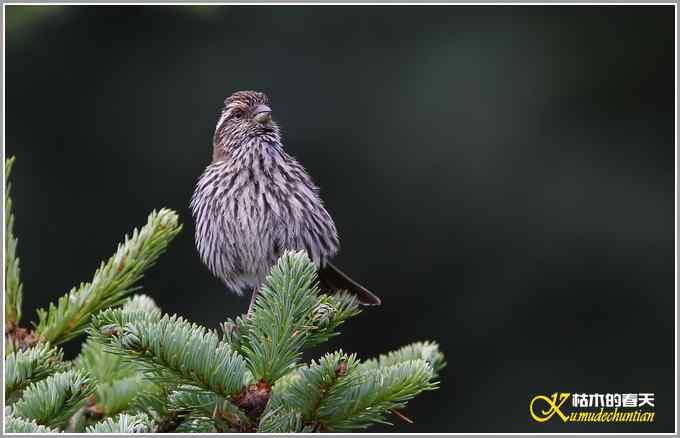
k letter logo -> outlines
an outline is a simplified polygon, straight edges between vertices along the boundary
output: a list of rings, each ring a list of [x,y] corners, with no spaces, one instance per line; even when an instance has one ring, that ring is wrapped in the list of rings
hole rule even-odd
[[[569,399],[570,393],[559,393],[555,392],[549,397],[545,395],[538,395],[531,400],[529,407],[530,414],[533,419],[538,422],[544,422],[548,420],[556,414],[560,416],[564,422],[568,421],[568,416],[563,413],[560,409],[563,404]]]

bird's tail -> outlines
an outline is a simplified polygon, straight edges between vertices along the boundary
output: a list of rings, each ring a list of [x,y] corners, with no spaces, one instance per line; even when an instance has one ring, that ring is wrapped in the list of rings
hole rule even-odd
[[[364,305],[381,305],[381,299],[361,285],[356,282],[329,262],[318,271],[318,275],[321,287],[323,292],[327,291],[331,293],[336,291],[345,290],[352,294],[356,295],[360,303]]]

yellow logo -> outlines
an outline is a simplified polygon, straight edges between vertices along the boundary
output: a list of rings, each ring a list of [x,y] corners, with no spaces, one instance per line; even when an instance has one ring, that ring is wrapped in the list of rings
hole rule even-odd
[[[549,395],[537,395],[530,400],[529,407],[530,416],[537,422],[545,422],[557,415],[565,422],[655,422],[655,394],[650,392],[640,393],[576,393],[556,392]]]
[[[539,395],[533,398],[530,403],[529,408],[530,413],[533,419],[539,422],[544,422],[550,419],[556,413],[561,417],[564,422],[568,421],[568,416],[563,413],[560,409],[562,405],[566,402],[571,394],[569,393],[558,393],[556,392],[550,397],[543,395]],[[539,408],[543,405],[543,409]],[[537,408],[534,406],[538,404]],[[538,407],[538,413],[536,410]]]

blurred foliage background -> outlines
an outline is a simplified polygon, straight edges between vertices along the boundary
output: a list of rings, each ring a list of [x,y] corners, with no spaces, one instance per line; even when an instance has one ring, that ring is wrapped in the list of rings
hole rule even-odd
[[[670,6],[432,6],[428,7],[252,6],[216,7],[6,6],[6,153],[17,155],[13,189],[25,294],[24,318],[90,276],[124,233],[140,223],[151,209],[166,206],[178,210],[187,227],[142,284],[166,312],[175,312],[212,327],[247,308],[247,300],[226,292],[201,264],[193,245],[193,227],[188,204],[196,180],[211,158],[211,138],[223,99],[237,89],[255,89],[268,92],[288,150],[302,161],[318,184],[341,233],[343,249],[337,263],[384,298],[383,307],[369,310],[346,327],[336,344],[365,358],[420,338],[438,340],[448,359],[440,390],[416,399],[405,413],[416,421],[370,431],[435,432],[670,432],[674,424],[674,8]],[[657,420],[654,424],[593,424],[533,423],[527,412],[530,398],[555,392],[655,392]]]

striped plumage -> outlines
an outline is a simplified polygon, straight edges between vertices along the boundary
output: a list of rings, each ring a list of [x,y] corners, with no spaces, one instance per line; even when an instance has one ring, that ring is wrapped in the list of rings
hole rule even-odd
[[[379,299],[343,274],[328,262],[339,250],[338,233],[331,217],[324,207],[317,188],[303,167],[291,156],[284,151],[278,127],[271,119],[268,98],[262,93],[251,91],[240,91],[227,98],[213,138],[213,161],[201,175],[191,200],[191,207],[196,223],[196,243],[200,256],[211,272],[223,281],[228,288],[240,294],[247,288],[258,289],[271,267],[285,250],[305,250],[319,269],[320,282],[327,289],[346,289],[358,294],[361,300],[367,304],[380,304]]]

